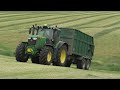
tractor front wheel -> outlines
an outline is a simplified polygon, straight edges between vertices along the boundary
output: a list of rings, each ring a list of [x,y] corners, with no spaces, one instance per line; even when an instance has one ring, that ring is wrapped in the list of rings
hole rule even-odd
[[[28,45],[24,43],[20,43],[16,49],[16,60],[19,62],[27,62],[29,57],[25,52],[26,48],[26,45]]]

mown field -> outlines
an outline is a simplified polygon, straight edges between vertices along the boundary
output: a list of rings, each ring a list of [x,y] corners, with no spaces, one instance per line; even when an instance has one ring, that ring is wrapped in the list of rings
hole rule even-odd
[[[37,12],[33,11],[29,12],[18,11],[12,12],[14,11],[5,12],[1,11],[0,14],[0,78],[51,78],[49,79],[58,78],[68,79],[70,78],[74,79],[81,78],[88,78],[86,79],[93,78],[93,79],[100,78],[111,78],[109,79],[116,78],[120,78],[120,12],[113,12],[101,11],[97,12],[91,11],[68,11],[64,12],[56,11],[41,11]],[[89,71],[76,69],[76,65],[72,65],[70,68],[54,66],[49,66],[32,64],[30,60],[26,63],[20,63],[16,62],[14,55],[15,49],[18,44],[22,41],[27,41],[28,33],[28,29],[34,24],[42,25],[47,23],[52,26],[65,27],[75,28],[80,30],[94,37],[95,47],[95,51],[94,56],[92,61],[92,65]]]

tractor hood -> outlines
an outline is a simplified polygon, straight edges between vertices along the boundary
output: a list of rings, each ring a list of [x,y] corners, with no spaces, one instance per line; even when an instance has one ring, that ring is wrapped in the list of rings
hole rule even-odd
[[[33,38],[46,38],[46,37],[38,35],[30,35],[28,39]]]
[[[31,35],[31,37],[30,35],[28,39],[31,39],[36,40],[42,38],[46,38],[46,37],[38,35]]]
[[[43,47],[44,47],[45,43],[46,45],[47,38],[43,36],[37,35],[31,35],[28,39],[29,46],[30,45],[35,45],[35,48],[40,49]]]

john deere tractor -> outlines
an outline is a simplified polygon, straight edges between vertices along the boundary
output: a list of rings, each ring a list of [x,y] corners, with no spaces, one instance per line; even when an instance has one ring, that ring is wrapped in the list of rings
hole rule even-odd
[[[85,34],[78,30],[66,28],[57,28],[57,26],[55,27],[50,27],[46,25],[41,26],[33,25],[29,30],[30,37],[28,37],[28,41],[26,42],[22,42],[17,46],[16,51],[16,60],[19,62],[27,62],[30,57],[32,62],[32,63],[48,65],[52,64],[58,66],[63,66],[70,67],[70,66],[74,61],[77,65],[77,68],[84,69],[89,69],[89,68],[92,58],[94,50],[93,39],[94,38],[90,36],[86,34]]]

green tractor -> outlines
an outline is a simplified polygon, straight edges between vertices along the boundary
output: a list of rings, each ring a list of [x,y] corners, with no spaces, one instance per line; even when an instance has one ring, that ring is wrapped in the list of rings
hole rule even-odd
[[[69,66],[73,63],[75,63],[77,64],[77,68],[82,69],[89,69],[90,64],[92,59],[94,48],[93,41],[93,37],[87,35],[77,30],[66,28],[57,28],[57,26],[55,27],[50,27],[46,25],[42,26],[33,25],[29,30],[30,37],[28,38],[28,42],[22,42],[17,46],[16,51],[16,60],[19,62],[27,62],[30,57],[32,62],[32,63],[48,65],[52,64],[56,66],[60,66],[71,67]],[[83,40],[81,43],[79,39],[79,44],[76,39],[76,38],[80,37],[81,34],[81,40],[83,35],[84,36],[87,38]],[[83,49],[81,50],[80,48],[82,47]],[[84,45],[83,42],[84,41],[85,41]],[[74,34],[78,33],[77,34],[77,35]],[[87,41],[88,43],[85,42]],[[77,49],[78,47],[78,51]]]

